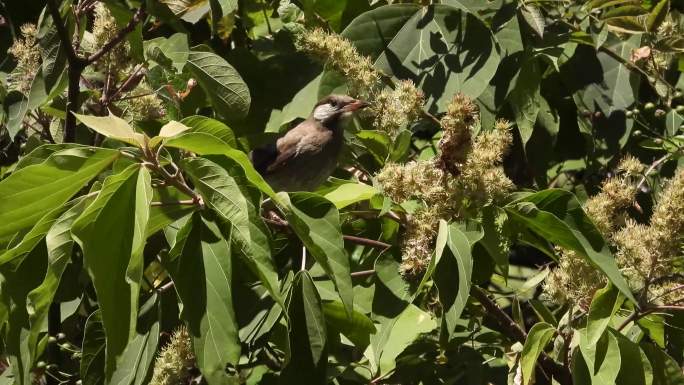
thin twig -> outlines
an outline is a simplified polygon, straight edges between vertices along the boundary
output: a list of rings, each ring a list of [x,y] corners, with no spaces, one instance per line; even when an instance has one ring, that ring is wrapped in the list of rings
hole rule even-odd
[[[502,328],[502,332],[509,337],[521,343],[525,342],[527,338],[527,333],[506,313],[490,298],[485,290],[477,286],[472,286],[471,293],[483,306],[487,310],[487,314],[494,318]],[[550,357],[546,353],[542,352],[539,359],[539,363],[542,368],[562,385],[568,385],[572,384],[572,379],[568,368],[557,363]]]
[[[377,248],[387,249],[391,247],[391,245],[383,242],[370,239],[355,236],[347,235],[343,235],[343,239],[351,243]]]
[[[653,171],[659,166],[670,158],[671,154],[669,153],[668,153],[653,162],[646,171],[645,171],[643,176],[637,185],[636,188],[637,191],[640,191],[643,186],[646,182],[649,174]]]

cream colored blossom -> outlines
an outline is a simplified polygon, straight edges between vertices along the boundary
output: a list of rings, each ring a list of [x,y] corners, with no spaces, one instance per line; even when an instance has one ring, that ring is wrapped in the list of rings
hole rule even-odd
[[[31,88],[32,83],[40,65],[41,58],[36,39],[37,33],[36,25],[31,24],[25,24],[20,27],[21,38],[16,39],[7,52],[12,55],[17,62],[17,64],[13,71],[8,76],[8,85],[10,89],[15,89],[23,93],[27,93]]]
[[[473,126],[478,121],[478,113],[477,106],[468,98],[464,95],[459,93],[455,95],[447,107],[447,112],[440,122],[443,132],[438,145],[440,150],[440,158],[446,168],[450,170],[457,170],[465,160],[470,151],[472,130]]]
[[[406,227],[406,231],[404,235],[402,249],[402,262],[400,266],[400,272],[404,278],[410,281],[414,281],[421,278],[430,262],[434,248],[434,244],[437,233],[439,222],[439,214],[432,208],[421,208],[409,217]]]
[[[126,116],[134,120],[153,120],[161,118],[166,115],[166,110],[161,100],[146,82],[141,82],[135,89],[130,92],[130,96],[120,102],[116,105],[123,110],[125,115]]]
[[[296,35],[295,44],[297,49],[318,58],[326,63],[344,76],[348,83],[351,95],[365,97],[371,95],[380,85],[380,75],[375,69],[369,58],[360,54],[351,42],[337,34],[328,33],[318,28],[313,30],[305,30]]]
[[[168,344],[163,349],[155,361],[152,379],[151,378],[150,385],[173,385],[186,384],[191,375],[190,370],[195,365],[195,359],[189,334],[184,325],[174,332]]]
[[[373,123],[375,128],[386,132],[393,136],[397,134],[400,129],[420,117],[422,107],[424,103],[424,97],[422,91],[418,90],[412,81],[408,80],[403,80],[398,82],[395,89],[385,89],[374,98],[371,111],[376,116]]]
[[[119,33],[119,28],[112,14],[104,3],[98,2],[95,9],[92,34],[94,39],[94,48],[99,49],[114,38]],[[122,71],[128,67],[130,62],[129,52],[130,48],[129,43],[124,41],[113,48],[100,59],[98,65],[108,66],[113,74]]]

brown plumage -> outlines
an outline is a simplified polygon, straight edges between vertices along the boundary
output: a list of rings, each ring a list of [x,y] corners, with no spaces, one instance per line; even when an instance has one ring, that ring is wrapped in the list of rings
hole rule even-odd
[[[343,135],[342,120],[358,109],[366,107],[366,103],[348,96],[340,95],[330,95],[317,103],[309,118],[289,131],[275,142],[263,147],[253,150],[250,156],[255,167],[276,191],[311,191],[324,182],[336,168],[338,159],[343,143]]]

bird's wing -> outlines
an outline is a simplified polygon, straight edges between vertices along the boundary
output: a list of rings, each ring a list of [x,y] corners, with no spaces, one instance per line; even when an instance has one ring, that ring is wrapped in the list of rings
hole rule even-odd
[[[276,142],[277,155],[275,159],[266,169],[266,173],[273,173],[285,165],[290,161],[302,155],[311,154],[321,151],[322,147],[332,138],[332,131],[319,127],[313,120],[308,120],[301,123]]]

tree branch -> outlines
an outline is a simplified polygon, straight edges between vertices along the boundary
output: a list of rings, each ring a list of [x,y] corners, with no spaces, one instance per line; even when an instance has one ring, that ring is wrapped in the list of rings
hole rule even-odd
[[[487,314],[496,320],[498,324],[503,328],[502,332],[510,338],[521,343],[525,342],[527,338],[527,333],[506,313],[490,298],[485,290],[477,286],[471,287],[471,293],[483,306],[487,310]],[[572,380],[569,369],[557,363],[550,357],[546,353],[542,352],[539,359],[539,364],[545,372],[551,375],[562,385],[568,385],[572,384]]]

